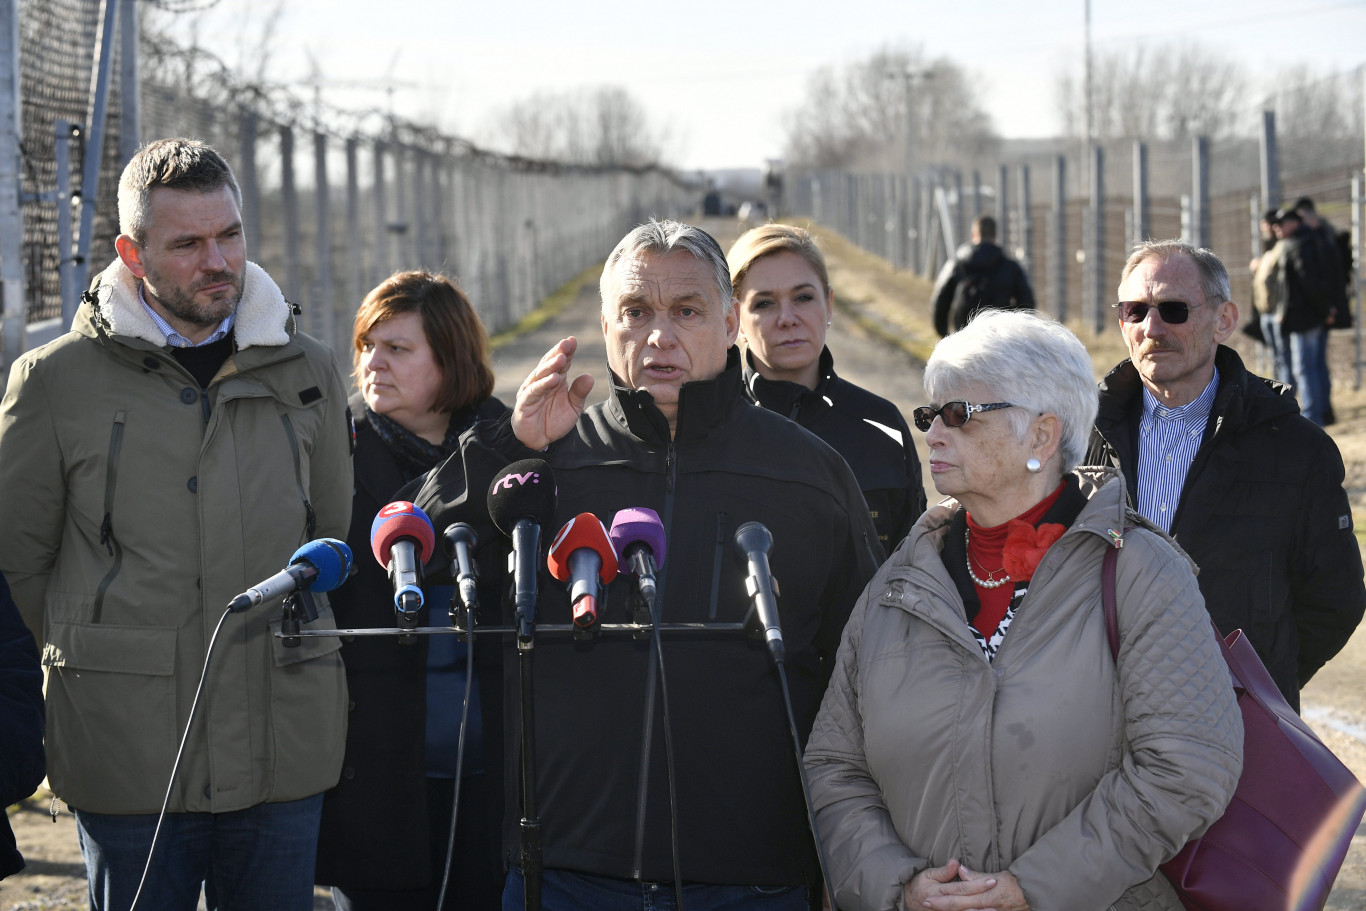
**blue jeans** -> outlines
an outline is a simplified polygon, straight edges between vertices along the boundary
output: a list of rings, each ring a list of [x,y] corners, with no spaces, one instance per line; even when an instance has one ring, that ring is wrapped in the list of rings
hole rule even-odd
[[[317,838],[323,795],[288,802],[261,804],[244,810],[222,813],[167,813],[157,840],[156,851],[138,906],[139,911],[195,911],[202,885],[210,911],[312,911]],[[79,843],[86,863],[91,911],[127,911],[138,889],[157,821],[157,814],[121,815],[96,814],[76,810]]]
[[[1317,425],[1323,426],[1330,388],[1326,357],[1327,327],[1321,326],[1307,331],[1288,333],[1291,367],[1302,414]]]
[[[547,868],[542,875],[542,911],[678,911],[673,883],[645,883]],[[686,911],[808,911],[809,905],[805,888],[800,886],[740,886],[684,883],[683,889]],[[508,874],[502,902],[502,911],[522,911],[525,903],[522,871],[513,866]]]
[[[1260,321],[1264,339],[1271,353],[1273,365],[1273,379],[1293,387],[1294,382],[1290,367],[1290,358],[1287,339],[1282,332],[1280,323],[1273,314],[1261,314]]]

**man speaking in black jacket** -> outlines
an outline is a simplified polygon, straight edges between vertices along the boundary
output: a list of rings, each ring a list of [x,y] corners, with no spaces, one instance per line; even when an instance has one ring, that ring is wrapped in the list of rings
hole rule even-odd
[[[1239,323],[1225,267],[1212,252],[1174,240],[1140,243],[1124,266],[1116,309],[1131,357],[1109,373],[1100,386],[1100,409],[1086,463],[1121,467],[1137,511],[1169,532],[1199,566],[1198,583],[1214,623],[1225,634],[1241,627],[1289,703],[1298,710],[1300,688],[1345,644],[1362,617],[1366,601],[1362,564],[1344,484],[1344,466],[1333,439],[1300,414],[1289,388],[1249,373],[1234,350],[1222,345]]]
[[[570,337],[555,345],[521,385],[511,416],[475,425],[455,455],[428,475],[414,498],[440,529],[457,520],[473,524],[481,541],[502,541],[484,510],[484,491],[499,470],[520,458],[544,458],[553,472],[559,496],[547,538],[580,512],[591,512],[610,525],[618,510],[643,506],[659,513],[667,538],[667,558],[657,578],[662,623],[741,623],[750,609],[745,563],[735,555],[734,534],[745,522],[762,522],[772,533],[771,567],[780,584],[779,609],[796,722],[803,743],[819,706],[846,618],[883,555],[862,496],[846,463],[814,434],[744,398],[736,338],[738,317],[724,253],[708,233],[667,220],[643,224],[625,237],[607,260],[601,280],[602,313],[612,384],[606,400],[585,408],[593,379],[569,373],[578,342]],[[763,642],[732,631],[662,634],[667,706],[652,642],[608,633],[589,644],[546,633],[535,638],[535,780],[543,849],[542,903],[546,909],[638,909],[682,885],[688,911],[737,907],[805,911],[817,871],[778,674]],[[517,794],[509,794],[505,854],[511,867],[503,907],[522,907],[524,879],[517,862]],[[541,567],[537,623],[568,624],[572,612],[567,594]],[[603,624],[629,621],[634,582],[620,575],[598,605]],[[518,682],[513,674],[507,690],[508,732],[517,731]],[[677,784],[671,790],[666,743],[671,739]],[[679,835],[676,867],[671,836],[674,822]]]

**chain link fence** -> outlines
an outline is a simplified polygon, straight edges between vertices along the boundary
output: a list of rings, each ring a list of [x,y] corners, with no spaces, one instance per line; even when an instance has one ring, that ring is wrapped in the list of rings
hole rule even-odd
[[[995,216],[1001,245],[1019,259],[1029,275],[1042,310],[1097,334],[1114,323],[1108,311],[1124,260],[1136,239],[1180,237],[1215,250],[1229,269],[1235,300],[1249,305],[1251,277],[1247,262],[1262,251],[1257,222],[1264,209],[1308,195],[1337,229],[1352,229],[1358,264],[1361,260],[1363,200],[1361,186],[1366,144],[1362,67],[1326,78],[1339,82],[1317,96],[1339,99],[1336,106],[1298,104],[1291,94],[1273,95],[1246,113],[1242,133],[1211,140],[1199,137],[1183,141],[1130,139],[1096,142],[1086,150],[1079,141],[1004,142],[999,162],[970,161],[922,166],[913,174],[794,170],[785,177],[789,212],[812,218],[899,267],[932,279],[965,240],[974,217]]]
[[[207,54],[169,46],[143,32],[138,53],[154,64],[137,84],[137,129],[143,139],[186,135],[209,142],[232,164],[243,192],[243,213],[250,257],[275,278],[289,300],[303,307],[302,327],[349,357],[351,318],[366,292],[394,270],[421,268],[448,274],[465,288],[492,333],[508,327],[532,310],[551,291],[603,258],[630,227],[652,216],[679,217],[693,212],[701,192],[666,169],[570,166],[491,153],[457,137],[373,111],[350,111],[302,101],[283,86],[248,85]],[[29,338],[9,355],[62,331],[81,288],[63,287],[62,267],[72,259],[70,219],[88,151],[84,146],[105,9],[99,0],[17,0],[22,130],[17,140],[20,156],[25,306]],[[112,78],[87,265],[92,276],[113,260],[117,228],[117,181],[126,158],[117,78]],[[115,44],[112,72],[123,62]]]

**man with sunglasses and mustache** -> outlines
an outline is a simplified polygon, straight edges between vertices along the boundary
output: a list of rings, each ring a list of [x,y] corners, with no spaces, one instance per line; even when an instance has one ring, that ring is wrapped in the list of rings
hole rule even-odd
[[[1226,268],[1211,251],[1171,239],[1139,243],[1123,268],[1116,312],[1131,357],[1114,368],[1100,384],[1100,410],[1085,463],[1121,467],[1137,511],[1170,533],[1200,568],[1198,579],[1210,616],[1223,634],[1241,627],[1289,703],[1298,710],[1300,688],[1346,643],[1366,609],[1362,562],[1343,483],[1345,470],[1335,442],[1301,414],[1291,391],[1285,385],[1253,375],[1226,341],[1238,326],[1238,306],[1232,301]]]

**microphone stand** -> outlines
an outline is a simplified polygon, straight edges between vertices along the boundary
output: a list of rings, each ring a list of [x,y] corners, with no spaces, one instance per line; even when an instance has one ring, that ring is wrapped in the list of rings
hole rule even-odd
[[[540,911],[542,875],[541,824],[538,814],[535,778],[533,667],[537,593],[534,567],[524,584],[515,584],[515,598],[521,718],[520,771],[521,775],[522,815],[520,820],[521,860],[524,882],[524,908],[528,911]],[[539,558],[539,526],[528,522],[525,538],[516,542]],[[522,574],[515,574],[515,583],[523,583]],[[514,549],[514,561],[520,557],[520,549]]]

